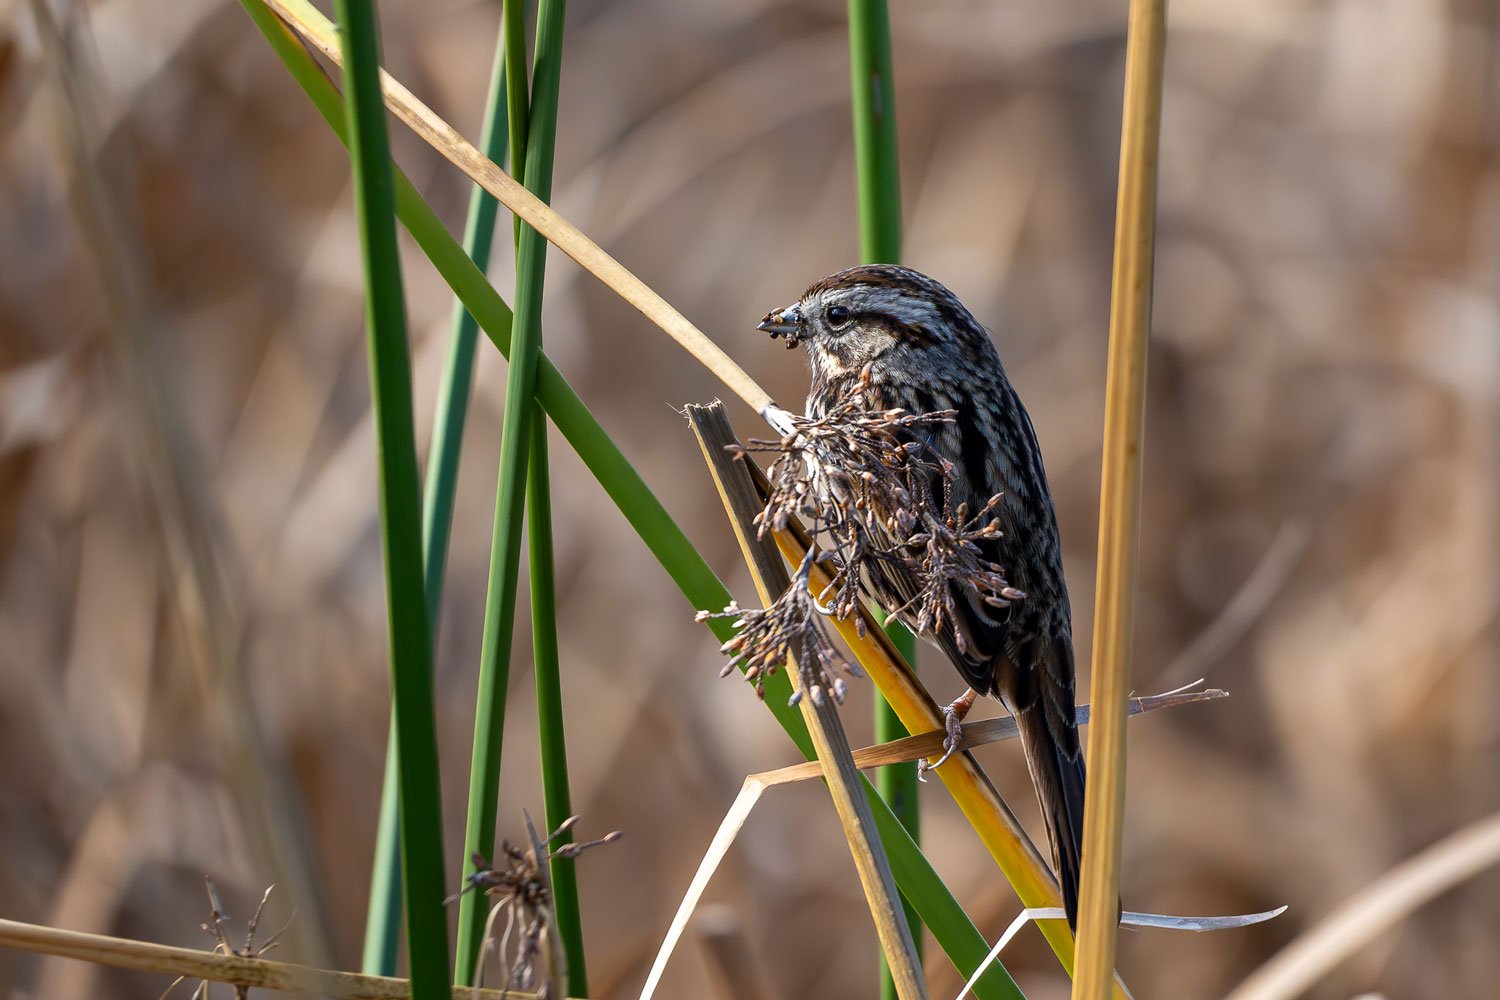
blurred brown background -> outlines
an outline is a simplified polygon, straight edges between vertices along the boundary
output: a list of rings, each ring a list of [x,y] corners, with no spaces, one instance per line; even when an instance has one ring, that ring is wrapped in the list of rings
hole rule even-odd
[[[4,917],[204,947],[202,873],[214,876],[238,918],[273,880],[272,924],[301,904],[287,958],[358,963],[386,729],[384,611],[356,237],[346,157],[239,8],[228,0],[57,0],[67,58],[46,58],[27,3],[0,0],[0,888]],[[1495,663],[1500,184],[1496,155],[1497,10],[1485,2],[1176,2],[1171,7],[1136,678],[1143,692],[1205,676],[1234,697],[1132,722],[1124,894],[1130,908],[1194,914],[1292,907],[1268,926],[1207,936],[1125,933],[1120,966],[1140,997],[1215,997],[1393,863],[1500,806],[1500,680]],[[574,0],[569,6],[555,205],[714,336],[782,401],[802,397],[803,362],[753,331],[759,316],[857,255],[843,4]],[[1080,637],[1089,633],[1125,3],[894,3],[907,262],[950,284],[992,331],[1034,417],[1059,507]],[[583,833],[627,833],[580,863],[595,995],[633,996],[702,851],[745,774],[792,762],[792,748],[743,684],[716,678],[721,660],[687,604],[561,441],[552,449],[570,760]],[[600,285],[554,252],[547,291],[546,349],[738,595],[752,593],[677,405],[721,394],[703,370]],[[819,788],[799,786],[769,793],[709,892],[776,997],[872,996],[875,942],[834,816]],[[437,659],[451,873],[459,853],[505,368],[482,340]],[[1491,873],[1441,898],[1331,975],[1315,996],[1480,997],[1500,975],[1500,878]],[[382,5],[389,68],[440,112],[477,137],[499,4],[386,0]],[[996,937],[1018,904],[939,785],[924,791],[927,852],[987,936]],[[158,996],[165,981],[0,951],[0,986],[9,997]],[[514,657],[500,829],[520,836],[522,809],[541,810],[526,640]],[[406,272],[424,443],[449,325],[450,295],[408,242]],[[397,129],[397,158],[457,232],[468,196],[465,178]],[[1005,957],[1033,999],[1067,995],[1055,961],[1032,930]],[[979,755],[1028,824],[1036,810],[1018,751],[1002,744]],[[671,965],[664,996],[706,996],[711,982],[701,938],[690,936]],[[845,716],[857,741],[869,742],[869,687],[858,682]],[[929,684],[939,698],[959,693],[957,677],[927,654]],[[957,993],[952,968],[932,949],[934,996]],[[500,248],[491,273],[508,296],[511,258]],[[94,151],[81,174],[70,147]]]

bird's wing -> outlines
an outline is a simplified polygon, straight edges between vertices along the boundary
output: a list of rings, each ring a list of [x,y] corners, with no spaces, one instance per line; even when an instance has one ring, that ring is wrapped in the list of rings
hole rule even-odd
[[[953,621],[947,620],[934,632],[921,633],[926,639],[939,647],[959,671],[968,685],[980,694],[989,694],[993,690],[995,665],[1008,640],[1009,630],[1006,621],[1008,610],[988,607],[972,589],[955,588]],[[866,562],[866,587],[885,609],[906,608],[897,616],[915,632],[917,608],[910,606],[919,586],[911,573],[897,559],[876,559]],[[965,477],[960,476],[954,486],[953,507],[966,504],[970,511],[980,510],[988,499],[970,495]],[[1001,553],[997,542],[980,542],[984,559],[1000,563]],[[941,435],[924,439],[925,443],[945,455],[954,449]],[[881,527],[877,531],[882,548],[891,548],[898,541]],[[929,488],[941,490],[935,472]]]

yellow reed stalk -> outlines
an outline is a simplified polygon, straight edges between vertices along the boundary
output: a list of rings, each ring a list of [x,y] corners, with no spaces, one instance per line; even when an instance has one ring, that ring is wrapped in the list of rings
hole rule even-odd
[[[734,360],[666,300],[555,211],[513,179],[391,75],[382,70],[382,81],[387,107],[415,133],[549,241],[591,273],[666,332],[759,414],[766,415],[777,408],[773,400]],[[261,0],[318,51],[342,67],[342,49],[335,26],[307,0]]]
[[[1089,779],[1086,793],[1079,915],[1078,960],[1072,996],[1076,1000],[1096,1000],[1108,995],[1115,961],[1125,780],[1125,703],[1130,690],[1130,658],[1133,633],[1147,352],[1151,309],[1156,192],[1165,42],[1165,0],[1131,0],[1128,26],[1107,377],[1091,693],[1095,716],[1087,737]]]

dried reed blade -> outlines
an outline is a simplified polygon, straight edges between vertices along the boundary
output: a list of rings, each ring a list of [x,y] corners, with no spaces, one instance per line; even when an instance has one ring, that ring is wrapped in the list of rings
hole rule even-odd
[[[651,1000],[677,945],[712,879],[766,788],[821,778],[824,768],[817,760],[747,776],[703,856],[664,937],[639,999]],[[852,754],[855,765],[861,769],[932,757],[942,752],[943,732],[926,733],[855,750]],[[1129,708],[1131,715],[1229,696],[1228,692],[1217,689],[1177,691],[1131,699]],[[1017,728],[1012,718],[999,718],[964,725],[964,746],[968,748],[1016,737]],[[1078,706],[1076,717],[1080,725],[1089,723],[1089,705]],[[984,970],[980,968],[968,980],[972,987]]]
[[[406,1000],[412,995],[408,980],[335,971],[289,963],[237,956],[72,931],[0,919],[0,945],[31,953],[58,956],[123,969],[231,984],[236,986],[328,997],[340,1000]],[[463,1000],[533,1000],[534,994],[495,990],[456,991],[455,995]]]
[[[759,775],[749,775],[745,780],[710,843],[689,885],[660,946],[640,995],[640,1000],[651,1000],[673,952],[709,883],[765,789],[771,785]],[[804,766],[815,770],[814,777],[822,774],[818,762],[808,762]]]

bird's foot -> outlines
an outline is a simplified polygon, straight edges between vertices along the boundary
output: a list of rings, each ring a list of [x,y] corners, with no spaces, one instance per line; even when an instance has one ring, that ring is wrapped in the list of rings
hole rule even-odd
[[[925,782],[926,771],[935,770],[961,749],[963,740],[962,724],[965,717],[972,707],[977,697],[977,693],[971,689],[943,709],[945,734],[943,745],[944,753],[937,761],[930,763],[924,760],[918,762],[918,779]]]

